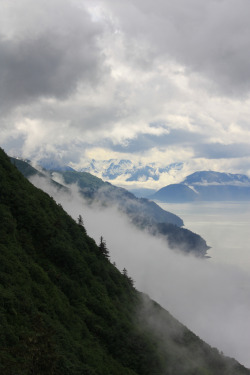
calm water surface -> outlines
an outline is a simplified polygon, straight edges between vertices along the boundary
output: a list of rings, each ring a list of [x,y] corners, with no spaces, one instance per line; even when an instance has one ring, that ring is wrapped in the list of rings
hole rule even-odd
[[[189,229],[203,237],[211,248],[208,252],[211,262],[229,263],[244,269],[250,271],[250,202],[203,202],[178,204],[170,203],[161,203],[157,202],[162,208],[176,214],[182,218],[184,222],[185,228]]]

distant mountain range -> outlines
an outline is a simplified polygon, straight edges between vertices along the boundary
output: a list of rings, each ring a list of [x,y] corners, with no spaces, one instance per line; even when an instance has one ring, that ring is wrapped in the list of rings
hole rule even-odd
[[[177,202],[181,203],[185,202],[202,201],[239,201],[250,200],[250,180],[246,175],[240,174],[223,173],[211,171],[199,171],[188,176],[179,184],[171,184],[162,188],[150,196],[151,199],[163,202]]]
[[[114,180],[118,177],[123,179],[125,181],[147,181],[152,178],[154,181],[158,181],[162,173],[169,173],[170,170],[178,170],[182,169],[183,163],[174,163],[170,164],[163,168],[161,168],[154,163],[150,163],[149,165],[144,165],[141,163],[132,163],[132,161],[124,159],[120,160],[114,159],[99,161],[92,159],[89,164],[85,167],[81,169],[81,171],[88,172],[98,176],[106,180]]]
[[[89,160],[86,160],[85,165],[76,171],[83,172],[87,172],[99,177],[107,181],[111,181],[114,183],[117,178],[122,181],[131,182],[145,182],[149,180],[159,181],[160,177],[162,173],[168,173],[171,171],[178,171],[182,169],[184,163],[173,163],[169,164],[164,167],[160,167],[155,163],[151,163],[147,165],[140,163],[135,163],[129,160],[125,159],[120,159],[98,160],[93,159]],[[59,161],[55,159],[51,158],[44,158],[39,161],[39,165],[48,170],[72,170],[74,169],[63,164]]]
[[[155,183],[159,184],[163,180],[176,180],[180,181],[180,176],[183,172],[184,163],[172,163],[162,167],[155,163],[146,164],[133,162],[127,159],[120,159],[98,160],[93,159],[85,161],[85,165],[78,170],[78,172],[87,172],[113,184],[121,186],[127,186],[128,190],[140,198],[146,198],[156,200],[163,202],[180,202],[207,201],[238,201],[250,200],[250,180],[246,175],[240,174],[223,173],[212,171],[198,171],[187,176],[182,182],[168,185],[157,191],[152,189]],[[74,171],[74,169],[53,158],[46,158],[39,161],[40,165],[47,170],[62,171]]]

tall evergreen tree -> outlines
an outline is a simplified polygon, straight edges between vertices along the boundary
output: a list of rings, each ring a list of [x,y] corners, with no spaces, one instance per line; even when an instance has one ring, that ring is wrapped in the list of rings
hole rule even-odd
[[[110,257],[109,252],[108,248],[107,250],[106,242],[101,235],[100,240],[99,248],[101,253],[107,258],[109,258]]]

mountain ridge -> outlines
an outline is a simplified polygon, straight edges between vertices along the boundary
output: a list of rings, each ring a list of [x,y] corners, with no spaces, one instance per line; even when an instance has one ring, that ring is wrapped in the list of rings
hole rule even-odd
[[[171,163],[163,167],[155,163],[151,163],[133,162],[127,159],[112,159],[102,160],[88,159],[84,161],[85,166],[79,166],[73,169],[79,172],[87,172],[110,182],[116,183],[118,179],[125,182],[146,182],[150,180],[158,182],[162,173],[168,173],[181,170],[183,166],[182,162]],[[59,160],[46,158],[39,160],[38,164],[48,170],[72,170],[72,167],[65,165]]]
[[[0,371],[6,375],[78,375],[82,374],[97,375],[188,375],[192,373],[199,375],[249,375],[250,371],[233,359],[224,356],[201,340],[156,303],[137,291],[127,273],[118,271],[98,245],[88,236],[84,227],[81,223],[74,220],[47,194],[36,188],[26,180],[0,149],[0,213],[2,218],[0,228],[0,299],[0,320],[2,328],[0,339]],[[159,331],[155,328],[157,320],[159,324]]]
[[[247,176],[243,174],[235,174],[222,172],[208,171],[197,171],[187,176],[182,183],[182,184],[189,185],[197,185],[202,184],[206,185],[211,184],[227,184],[241,186],[250,186],[250,178]]]
[[[239,201],[250,200],[250,179],[248,176],[241,174],[235,174],[210,171],[198,171],[186,177],[181,183],[168,185],[160,189],[148,197],[151,199],[163,202],[176,202],[180,203],[200,201]]]

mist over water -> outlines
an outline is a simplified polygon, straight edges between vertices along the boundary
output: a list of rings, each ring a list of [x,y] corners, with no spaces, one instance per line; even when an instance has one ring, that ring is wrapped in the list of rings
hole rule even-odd
[[[233,357],[246,366],[250,368],[250,274],[244,268],[227,261],[223,262],[212,259],[204,260],[170,250],[166,245],[165,241],[151,236],[138,230],[132,226],[127,217],[121,215],[115,207],[102,209],[98,206],[89,208],[79,194],[76,187],[72,187],[72,195],[56,191],[46,180],[35,177],[32,182],[50,194],[75,219],[81,214],[88,234],[99,243],[101,235],[105,238],[111,257],[111,262],[115,262],[118,269],[127,268],[129,276],[133,278],[137,289],[146,293],[153,299],[159,303],[181,322],[212,346],[216,347],[226,355]],[[195,231],[204,236],[210,246],[214,246],[209,238],[196,227]],[[226,240],[226,231],[220,234],[217,244]],[[203,222],[207,223],[208,217],[203,214]],[[193,220],[194,228],[187,226],[190,230],[195,229],[195,220]],[[180,212],[172,210],[175,214],[180,214]],[[195,215],[199,216],[198,207]],[[185,213],[181,217],[185,220]],[[189,214],[186,210],[186,219]],[[213,233],[211,225],[209,230]],[[212,257],[212,253],[211,249],[209,253]],[[163,207],[169,210],[169,207]],[[201,219],[197,220],[201,223]]]
[[[250,222],[250,202],[207,202],[176,204],[162,203],[156,202],[164,209],[174,212],[184,220],[185,228],[189,229],[201,235],[211,247],[207,254],[211,257],[211,262],[226,264],[230,264],[242,268],[250,273],[250,232],[249,228]]]

